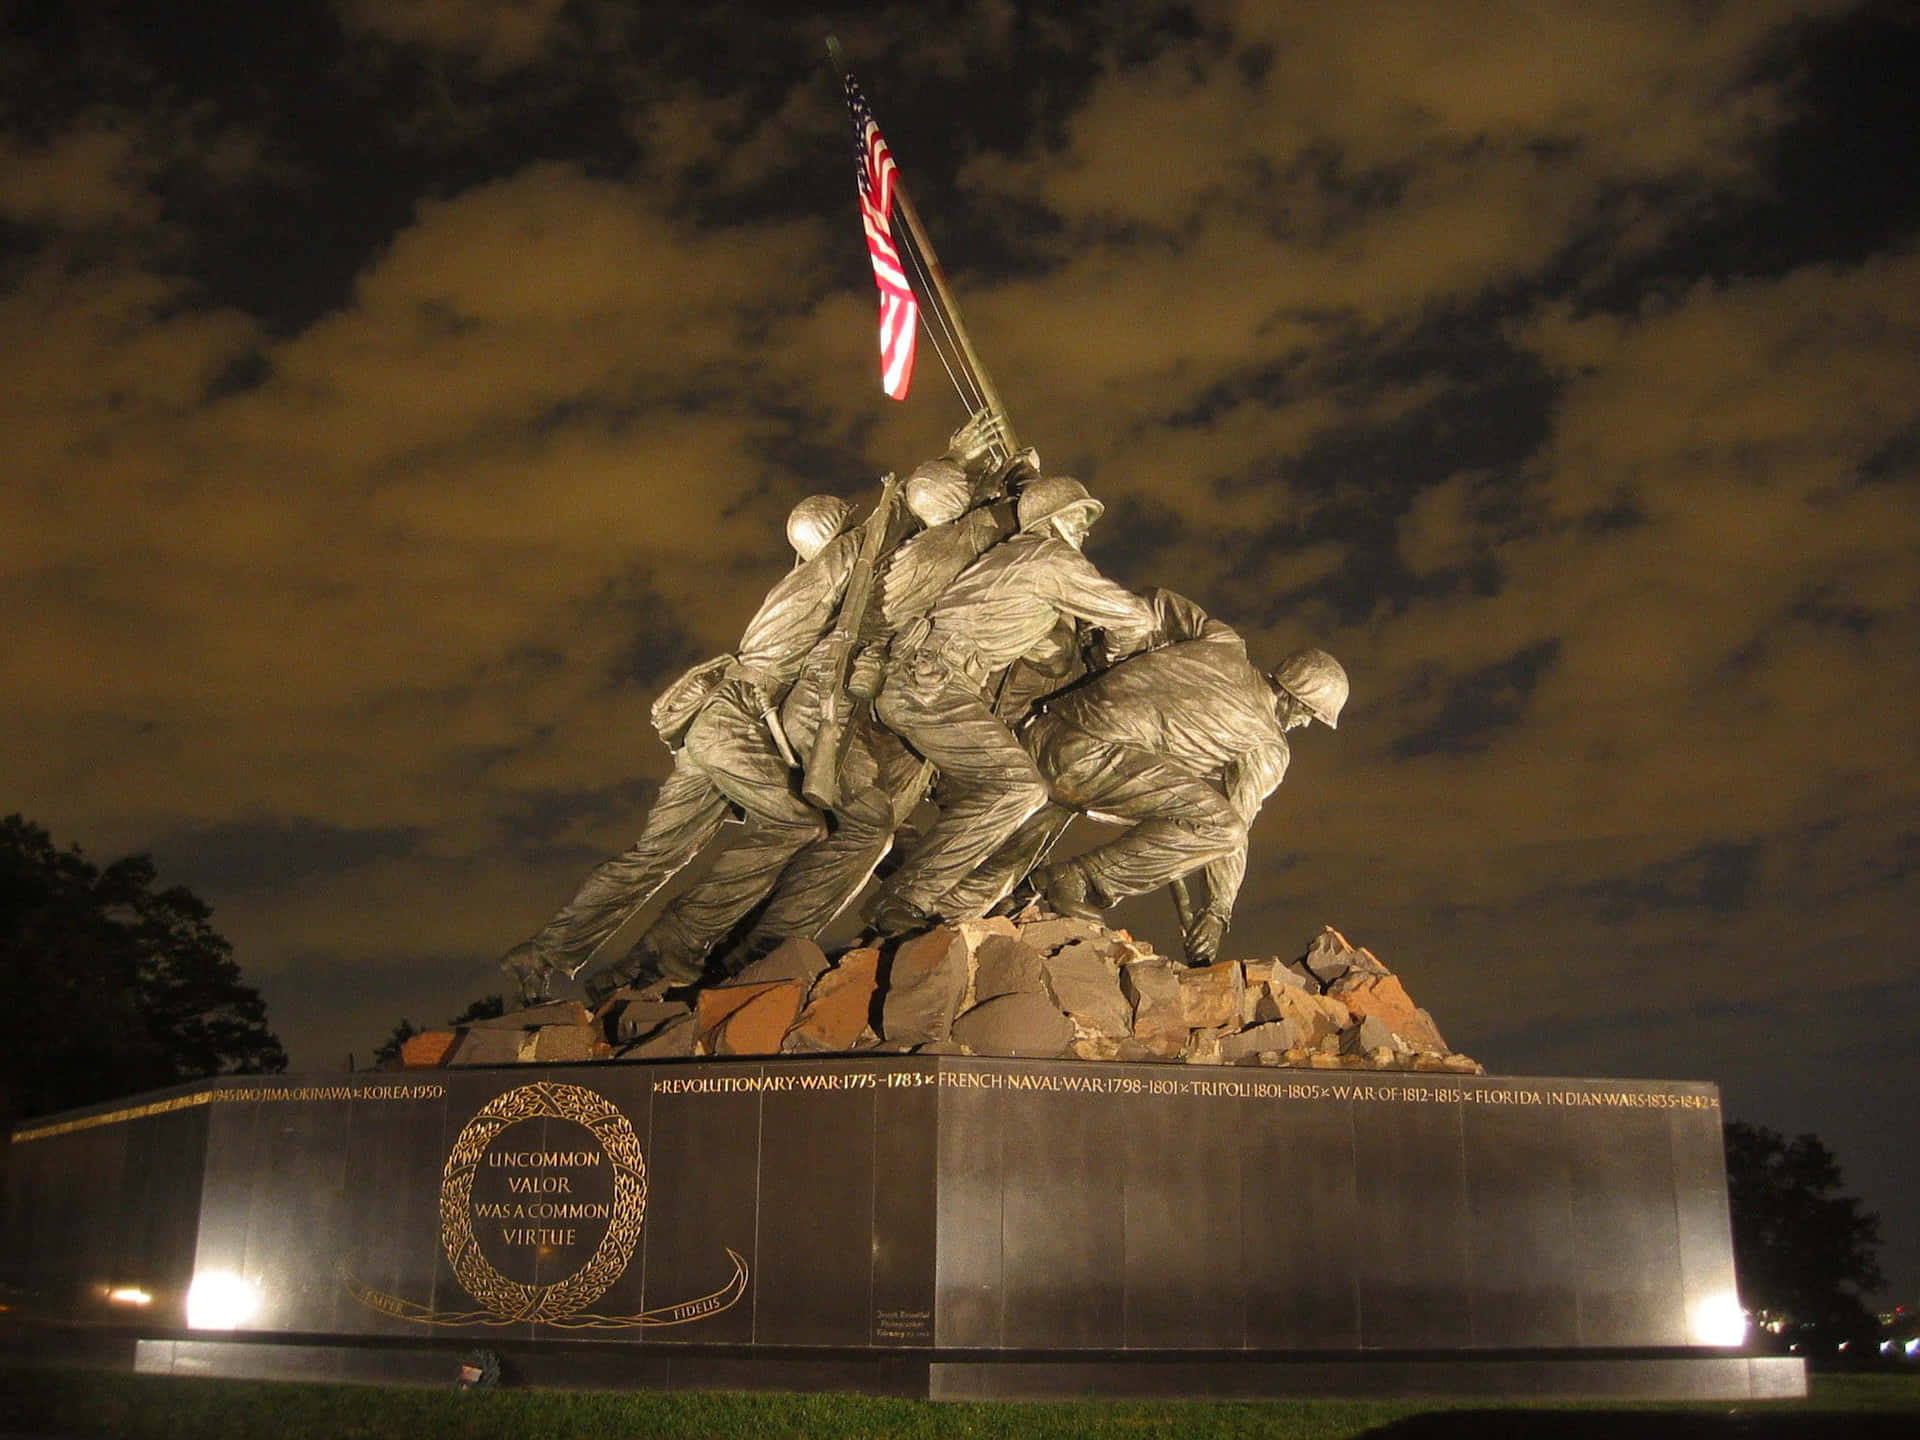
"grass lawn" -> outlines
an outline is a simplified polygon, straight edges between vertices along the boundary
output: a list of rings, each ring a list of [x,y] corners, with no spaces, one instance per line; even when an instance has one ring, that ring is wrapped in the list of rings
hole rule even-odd
[[[104,1371],[0,1366],[0,1434],[188,1440],[665,1440],[751,1437],[755,1440],[837,1440],[841,1437],[899,1437],[908,1440],[1317,1440],[1374,1435],[1403,1440],[1500,1440],[1504,1438],[1649,1440],[1659,1436],[1799,1440],[1803,1437],[1920,1437],[1920,1375],[1820,1376],[1808,1400],[1730,1405],[1496,1405],[1448,1402],[1311,1400],[1250,1403],[933,1403],[835,1395],[441,1390],[151,1377]]]

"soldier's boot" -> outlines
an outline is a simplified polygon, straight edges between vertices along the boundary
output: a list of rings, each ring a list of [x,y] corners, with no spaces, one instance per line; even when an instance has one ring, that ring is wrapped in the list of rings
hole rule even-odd
[[[670,989],[695,983],[702,977],[703,959],[676,953],[663,947],[649,934],[641,937],[622,959],[601,969],[586,980],[584,986],[589,1006],[596,1009],[618,989],[632,988],[643,992],[643,998],[658,998]]]
[[[1076,860],[1069,859],[1045,867],[1033,875],[1036,887],[1046,902],[1058,915],[1100,922],[1104,917],[1104,911],[1092,881],[1085,868]]]
[[[524,1008],[548,1002],[551,978],[560,968],[550,955],[530,940],[513,947],[502,960],[500,968],[514,986]]]
[[[1031,876],[1017,883],[1008,893],[989,908],[988,915],[1002,917],[1015,917],[1037,902],[1044,901]]]
[[[929,929],[936,923],[935,917],[928,915],[917,906],[903,899],[882,892],[867,914],[868,927],[877,937],[891,938]]]

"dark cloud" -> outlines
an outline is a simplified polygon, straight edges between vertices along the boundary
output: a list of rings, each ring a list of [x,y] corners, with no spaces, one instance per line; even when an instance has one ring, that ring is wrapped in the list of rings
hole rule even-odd
[[[154,843],[155,859],[166,871],[214,891],[234,892],[296,886],[310,878],[339,875],[376,861],[402,859],[416,852],[424,831],[411,827],[346,828],[296,816],[288,819],[231,822],[163,837]]]
[[[1438,714],[1423,727],[1397,737],[1391,748],[1400,759],[1427,755],[1469,753],[1485,749],[1499,733],[1521,722],[1529,700],[1559,656],[1560,644],[1555,640],[1547,640],[1519,651],[1501,661],[1437,683],[1433,677],[1423,675],[1419,691],[1436,692]]]
[[[1593,893],[1602,900],[1604,917],[1615,922],[1652,909],[1675,909],[1726,912],[1742,909],[1751,899],[1760,848],[1755,844],[1721,843],[1702,847],[1680,857],[1643,868],[1636,874],[1619,877],[1593,887]]]

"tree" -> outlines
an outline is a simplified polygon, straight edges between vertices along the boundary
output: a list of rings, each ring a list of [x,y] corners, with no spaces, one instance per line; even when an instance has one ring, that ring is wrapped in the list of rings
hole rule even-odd
[[[1865,1210],[1858,1199],[1844,1193],[1838,1159],[1811,1133],[1789,1139],[1770,1129],[1732,1122],[1726,1126],[1727,1164],[1735,1262],[1743,1305],[1769,1331],[1824,1335],[1828,1344],[1874,1327],[1864,1297],[1885,1284],[1874,1253],[1880,1237],[1878,1216]]]
[[[376,1067],[396,1065],[400,1059],[404,1042],[418,1034],[425,1033],[404,1016],[395,1026],[388,1038],[374,1050],[372,1059]],[[497,1018],[505,1013],[504,995],[495,993],[487,995],[473,1001],[461,1012],[447,1021],[448,1028],[456,1028],[478,1020]]]
[[[266,1022],[264,1001],[257,990],[243,983],[229,943],[211,927],[211,908],[184,887],[157,888],[157,872],[150,858],[138,854],[97,869],[77,848],[57,850],[48,832],[15,814],[0,820],[0,965],[5,971],[13,1041],[0,1056],[0,1074],[21,1117],[112,1098],[133,1091],[226,1073],[272,1073],[286,1068],[286,1054]]]

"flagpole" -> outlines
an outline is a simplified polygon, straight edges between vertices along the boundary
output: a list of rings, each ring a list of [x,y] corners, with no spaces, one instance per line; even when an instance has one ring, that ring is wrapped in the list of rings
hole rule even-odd
[[[919,266],[932,292],[930,297],[942,318],[944,327],[959,350],[958,361],[978,394],[982,407],[998,417],[1009,456],[1020,449],[1004,405],[960,318],[943,268],[901,178],[896,159],[892,190],[894,209],[906,224],[907,235],[920,262]],[[836,37],[828,36],[826,43],[829,55],[843,81],[852,77]],[[940,342],[929,325],[928,333],[938,350]],[[963,402],[972,402],[962,391]]]

